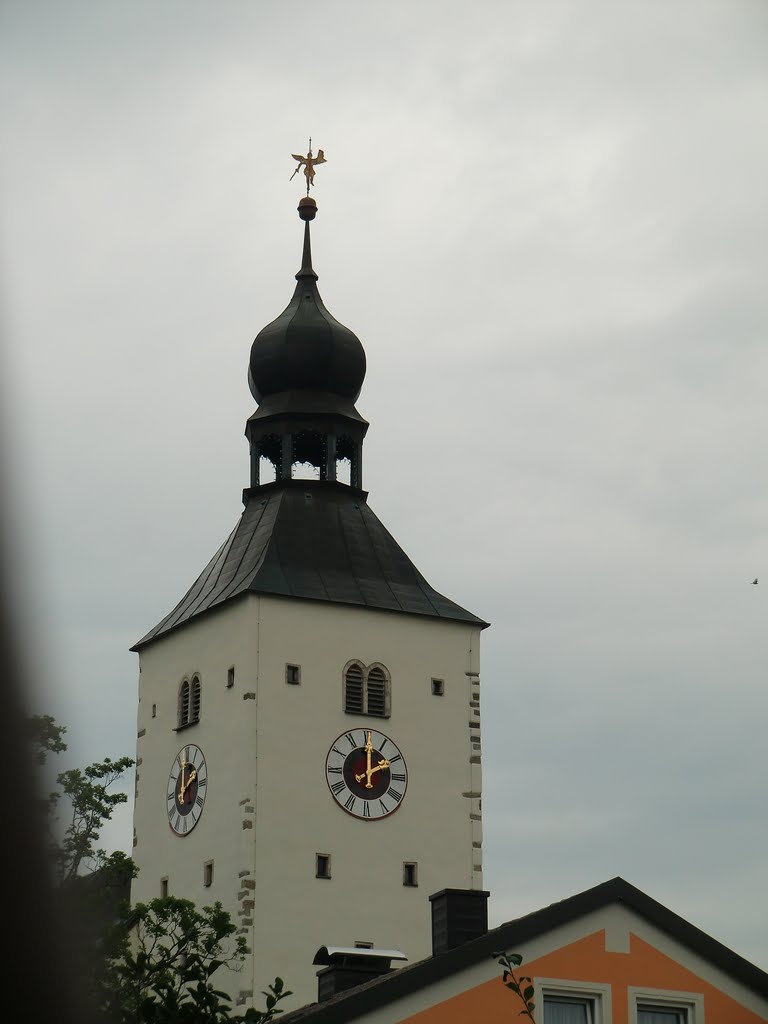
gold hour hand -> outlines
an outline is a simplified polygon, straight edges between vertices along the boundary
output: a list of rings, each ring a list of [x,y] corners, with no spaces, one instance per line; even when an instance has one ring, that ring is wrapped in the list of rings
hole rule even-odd
[[[195,768],[191,771],[179,792],[179,801],[183,802],[186,791],[188,790],[192,782],[197,778],[197,772]]]
[[[355,779],[359,783],[363,781],[363,779],[367,777],[365,788],[372,789],[373,785],[371,782],[371,776],[376,772],[390,767],[390,762],[385,759],[381,759],[376,766],[368,768],[365,772],[355,775]]]

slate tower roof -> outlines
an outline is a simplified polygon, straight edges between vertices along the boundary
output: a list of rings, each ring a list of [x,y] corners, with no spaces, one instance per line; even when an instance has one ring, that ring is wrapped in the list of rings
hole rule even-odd
[[[369,425],[354,407],[365,377],[365,352],[357,336],[329,313],[320,297],[311,258],[310,225],[316,214],[315,200],[304,196],[297,209],[304,224],[303,254],[294,294],[285,310],[256,336],[250,352],[249,387],[259,406],[245,426],[250,446],[250,486],[243,491],[244,511],[236,526],[177,606],[131,649],[136,650],[194,619],[250,592],[365,607],[487,626],[486,622],[434,590],[368,506],[367,492],[362,489],[362,444]],[[294,479],[294,466],[304,463],[315,467],[320,479]],[[268,467],[274,479],[262,481],[263,467]],[[339,479],[338,469],[347,467],[348,482]]]

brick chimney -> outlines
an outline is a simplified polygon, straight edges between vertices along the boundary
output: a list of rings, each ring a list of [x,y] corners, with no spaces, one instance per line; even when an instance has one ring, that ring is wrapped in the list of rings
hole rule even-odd
[[[432,950],[434,955],[456,947],[488,932],[487,909],[488,891],[449,888],[430,895],[432,918]]]

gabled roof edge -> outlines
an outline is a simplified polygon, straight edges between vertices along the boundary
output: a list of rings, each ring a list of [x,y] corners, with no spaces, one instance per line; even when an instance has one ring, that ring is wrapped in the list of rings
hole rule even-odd
[[[310,1004],[287,1014],[282,1019],[285,1024],[306,1020],[316,1024],[342,1024],[408,995],[491,956],[497,950],[510,949],[577,918],[614,903],[622,903],[666,933],[761,996],[768,997],[768,974],[620,877],[615,877],[592,888],[497,927],[484,935],[453,949],[402,968],[343,993],[325,1002]]]

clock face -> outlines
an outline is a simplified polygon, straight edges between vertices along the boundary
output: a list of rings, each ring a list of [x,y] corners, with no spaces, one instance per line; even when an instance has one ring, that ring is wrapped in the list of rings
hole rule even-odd
[[[178,752],[170,771],[166,797],[167,811],[170,827],[178,836],[184,836],[190,833],[197,823],[202,813],[206,797],[208,781],[206,761],[200,748],[194,745],[187,745]]]
[[[326,759],[325,772],[330,792],[340,807],[355,817],[365,820],[376,820],[387,816],[396,810],[405,796],[408,780],[408,772],[402,753],[394,742],[382,733],[372,729],[356,728],[339,736],[331,746]]]

